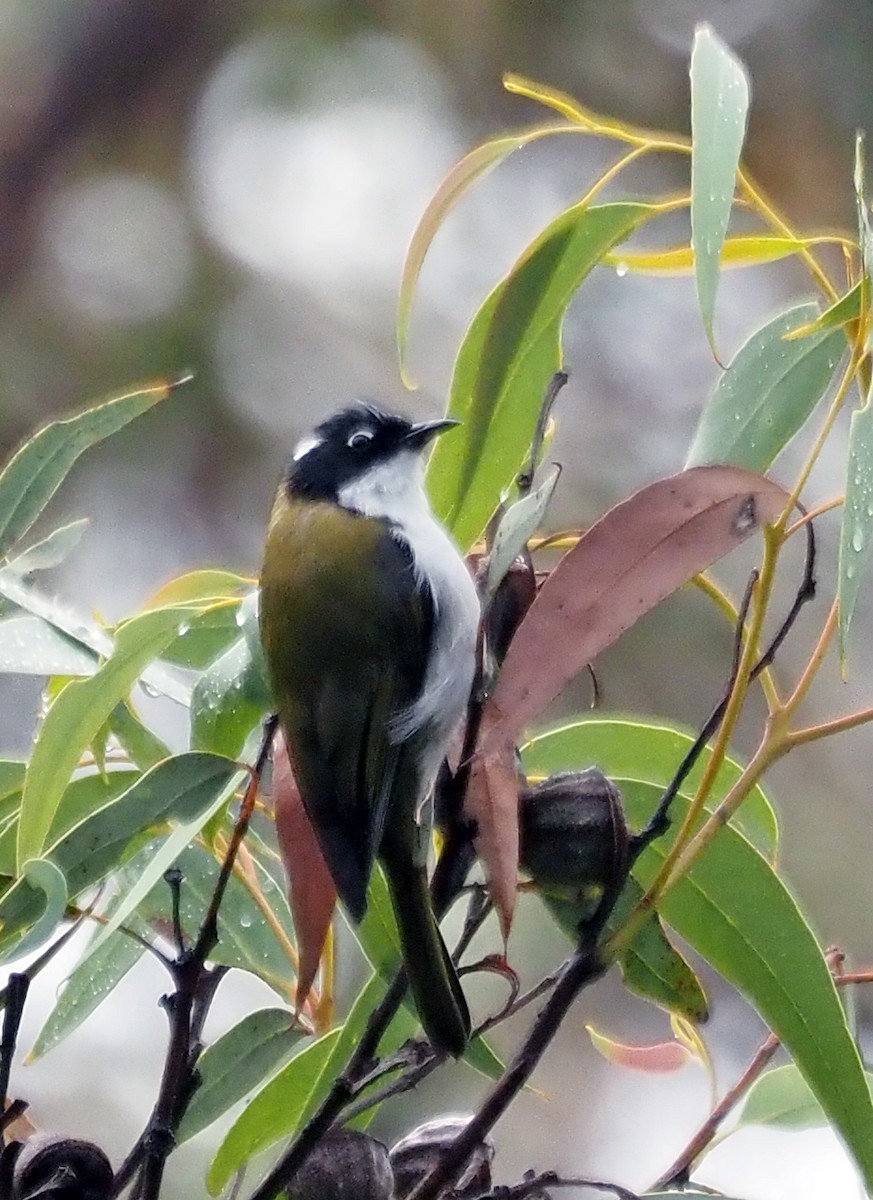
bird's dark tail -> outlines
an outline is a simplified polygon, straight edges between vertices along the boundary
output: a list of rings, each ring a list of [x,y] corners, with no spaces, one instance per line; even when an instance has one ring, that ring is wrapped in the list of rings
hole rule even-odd
[[[383,844],[382,856],[399,930],[406,972],[422,1025],[434,1048],[458,1058],[463,1054],[470,1037],[470,1015],[458,976],[440,932],[430,901],[425,869],[411,862],[408,853],[395,855]]]

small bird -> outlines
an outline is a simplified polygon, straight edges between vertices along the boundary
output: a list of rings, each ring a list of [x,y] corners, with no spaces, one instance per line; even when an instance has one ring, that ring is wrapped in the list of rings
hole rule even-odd
[[[260,582],[260,626],[268,673],[298,785],[341,900],[358,923],[366,911],[368,882],[377,856],[385,870],[401,937],[405,965],[422,1024],[435,1047],[458,1057],[469,1039],[470,1021],[464,995],[429,902],[426,867],[430,831],[419,823],[420,812],[467,705],[473,678],[480,607],[476,588],[460,552],[431,510],[423,485],[423,453],[433,438],[458,424],[447,419],[413,423],[365,403],[336,412],[296,445],[272,510]]]

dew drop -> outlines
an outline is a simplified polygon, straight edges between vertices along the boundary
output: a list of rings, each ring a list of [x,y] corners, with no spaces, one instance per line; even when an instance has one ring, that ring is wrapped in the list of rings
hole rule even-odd
[[[856,553],[860,553],[864,546],[864,537],[861,531],[856,529],[853,534],[851,544],[852,544],[852,548]]]

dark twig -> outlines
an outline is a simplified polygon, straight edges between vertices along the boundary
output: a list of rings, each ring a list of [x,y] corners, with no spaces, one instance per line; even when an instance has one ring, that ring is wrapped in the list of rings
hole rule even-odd
[[[659,1190],[675,1186],[681,1187],[688,1182],[690,1173],[697,1160],[714,1138],[720,1125],[768,1065],[781,1044],[779,1038],[772,1034],[761,1045],[741,1077],[714,1108],[673,1163],[653,1186],[652,1190]]]
[[[513,1186],[498,1186],[482,1196],[477,1200],[527,1200],[543,1193],[548,1188],[584,1188],[612,1193],[620,1200],[640,1200],[638,1194],[612,1182],[584,1177],[562,1177],[553,1172],[549,1171],[536,1175],[532,1174],[521,1183]]]
[[[547,428],[553,406],[560,392],[568,381],[568,373],[559,370],[551,377],[545,393],[531,445],[530,454],[527,464],[516,480],[519,493],[524,494],[531,489],[541,454]]]
[[[10,1103],[0,1116],[0,1135],[4,1134],[7,1129],[19,1118],[26,1112],[29,1106],[27,1102],[22,1099],[16,1099]]]
[[[260,779],[269,753],[277,723],[276,717],[271,717],[265,724],[262,742],[205,916],[193,947],[180,950],[176,960],[168,964],[176,989],[161,1000],[169,1020],[170,1034],[158,1096],[148,1124],[116,1174],[112,1194],[116,1196],[139,1174],[133,1194],[141,1200],[158,1200],[167,1159],[174,1148],[176,1131],[196,1086],[196,1064],[200,1051],[200,1035],[210,1005],[226,969],[207,965],[207,960],[218,939],[218,913],[255,805]],[[178,914],[178,890],[182,881],[171,873],[168,882],[173,890],[174,936],[180,948],[185,945]]]
[[[474,884],[471,891],[464,926],[452,955],[453,961],[457,966],[475,936],[491,911],[492,905],[487,889],[484,884]]]
[[[735,682],[733,671],[730,682],[720,702],[715,708],[681,762],[672,781],[668,786],[647,826],[632,840],[631,854],[633,861],[654,840],[665,832],[669,825],[669,810],[673,800],[680,790],[703,750],[718,728],[725,714]],[[813,522],[808,522],[805,527],[807,532],[807,547],[803,577],[788,614],[767,648],[753,667],[749,677],[751,683],[771,665],[804,605],[814,597],[816,588],[815,577],[816,545]],[[748,603],[740,611],[737,629],[741,634]]]
[[[178,866],[173,866],[164,873],[164,880],[171,892],[171,908],[173,936],[177,957],[181,958],[185,952],[185,940],[181,922],[180,908],[181,900],[182,873]]]
[[[9,977],[6,989],[6,1000],[2,1028],[2,1040],[0,1040],[0,1105],[4,1105],[7,1098],[13,1058],[17,1042],[17,1037],[30,984],[30,979],[26,973],[13,972]]]

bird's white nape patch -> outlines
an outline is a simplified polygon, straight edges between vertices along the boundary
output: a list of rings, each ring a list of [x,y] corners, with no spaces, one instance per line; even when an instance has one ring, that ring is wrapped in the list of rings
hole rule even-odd
[[[292,457],[293,462],[298,462],[302,459],[323,442],[323,438],[317,435],[309,434],[300,440],[295,447]]]

